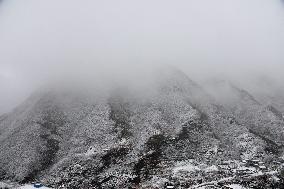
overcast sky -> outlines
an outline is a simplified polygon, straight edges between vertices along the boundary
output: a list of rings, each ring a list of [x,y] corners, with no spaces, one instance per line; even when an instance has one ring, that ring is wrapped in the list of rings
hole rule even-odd
[[[280,0],[126,0],[86,0],[82,1],[72,0],[2,0],[0,4],[0,114],[8,111],[25,98],[38,86],[49,79],[69,70],[73,72],[86,69],[95,73],[102,72],[109,77],[116,73],[125,75],[133,70],[129,67],[143,66],[151,69],[152,65],[163,64],[172,64],[182,69],[195,79],[205,78],[214,74],[235,75],[241,76],[252,72],[259,73],[266,73],[272,76],[284,75],[282,68],[284,63],[284,2]]]

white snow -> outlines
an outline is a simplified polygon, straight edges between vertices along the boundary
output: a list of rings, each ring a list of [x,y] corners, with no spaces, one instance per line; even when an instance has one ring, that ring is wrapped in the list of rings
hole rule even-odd
[[[95,154],[96,153],[96,149],[94,148],[89,148],[87,152],[84,154],[87,156],[91,156]]]
[[[17,188],[18,189],[34,189],[36,188],[32,185],[26,184],[28,185],[24,185]],[[44,187],[39,188],[42,189],[51,189],[51,188],[43,186]]]
[[[252,173],[256,173],[257,169],[256,171],[256,168],[252,167],[248,167],[242,166],[237,169],[239,170],[248,170],[252,172]]]
[[[221,182],[229,181],[235,178],[236,177],[225,177],[227,178],[223,178],[218,181]]]
[[[11,188],[12,186],[12,185],[2,182],[0,182],[0,188],[6,188],[4,187]]]
[[[188,162],[185,164],[184,162],[182,163],[178,163],[174,169],[173,168],[173,172],[174,174],[179,172],[180,171],[192,172],[201,171],[199,170],[201,169],[196,166]]]
[[[230,184],[232,185],[227,185],[227,187],[229,187],[233,189],[244,189],[246,188],[238,184]]]
[[[209,173],[207,172],[217,172],[218,171],[218,167],[216,165],[212,165],[212,166],[206,168],[205,171],[205,172]]]
[[[165,188],[170,189],[174,189],[174,186],[168,186]]]

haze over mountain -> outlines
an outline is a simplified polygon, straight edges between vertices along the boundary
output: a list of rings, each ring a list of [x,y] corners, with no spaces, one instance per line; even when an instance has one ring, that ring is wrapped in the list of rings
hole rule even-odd
[[[48,80],[55,77],[62,77],[67,70],[75,71],[86,70],[101,73],[111,80],[114,73],[124,78],[138,65],[152,71],[154,65],[169,64],[180,69],[198,82],[211,77],[219,76],[223,79],[232,78],[238,82],[245,84],[250,81],[250,76],[263,75],[271,77],[279,83],[283,83],[283,66],[284,56],[282,52],[284,48],[284,41],[283,2],[279,0],[271,1],[264,0],[238,1],[215,0],[187,1],[182,0],[177,3],[159,0],[154,2],[150,1],[136,2],[130,0],[103,2],[89,0],[82,2],[63,0],[59,2],[30,0],[23,2],[12,0],[6,0],[0,2],[0,72],[1,94],[0,103],[5,105],[0,108],[1,113],[7,112],[28,97],[31,93]],[[77,75],[84,75],[84,71],[80,71]]]
[[[251,0],[187,0],[171,1],[166,0],[76,1],[72,0],[50,1],[28,0],[24,1],[8,0],[0,0],[0,188],[11,184],[10,189],[37,181],[53,188],[164,188],[168,185],[183,188],[199,188],[209,184],[221,188],[231,184],[237,184],[249,188],[284,188],[284,116],[284,10],[283,1]]]

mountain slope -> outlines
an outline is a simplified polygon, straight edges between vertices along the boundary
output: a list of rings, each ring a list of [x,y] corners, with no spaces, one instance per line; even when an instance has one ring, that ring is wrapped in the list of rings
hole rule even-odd
[[[160,69],[146,89],[133,90],[121,85],[105,93],[96,91],[96,94],[83,95],[73,90],[62,90],[37,93],[13,112],[1,118],[0,127],[0,175],[2,179],[11,179],[23,182],[29,182],[39,179],[48,184],[57,188],[103,188],[139,186],[159,176],[164,178],[170,176],[176,163],[180,161],[186,161],[190,159],[212,165],[221,160],[251,158],[261,155],[265,158],[268,139],[277,144],[278,140],[271,139],[260,130],[253,132],[254,126],[243,124],[250,123],[247,117],[242,118],[242,110],[262,112],[257,108],[261,105],[245,92],[234,89],[234,93],[241,95],[240,102],[249,101],[251,109],[246,109],[242,106],[233,112],[231,107],[216,100],[178,69]],[[268,126],[274,129],[274,125]]]
[[[267,150],[272,153],[281,154],[284,142],[284,121],[282,113],[273,106],[264,104],[260,102],[252,95],[247,91],[239,88],[229,82],[222,81],[218,82],[215,82],[214,85],[208,88],[211,94],[217,99],[218,103],[225,107],[227,111],[232,113],[241,124],[248,128],[250,132],[260,137],[268,143],[269,148],[268,146]]]

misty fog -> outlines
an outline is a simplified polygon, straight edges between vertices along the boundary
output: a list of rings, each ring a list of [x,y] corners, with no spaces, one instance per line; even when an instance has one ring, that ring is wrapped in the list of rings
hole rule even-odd
[[[41,1],[35,0],[1,0],[0,6],[0,114],[7,112],[20,103],[36,89],[48,82],[60,79],[82,79],[88,81],[89,86],[95,83],[106,84],[113,81],[131,81],[140,85],[148,79],[154,69],[158,69],[162,65],[169,65],[179,68],[195,81],[202,83],[213,78],[229,79],[253,89],[253,84],[258,77],[267,77],[273,80],[281,86],[283,80],[284,52],[284,2],[280,0],[182,0],[175,1],[165,0],[152,1],[148,0],[140,1],[127,0],[117,1],[105,1],[45,0]]]

